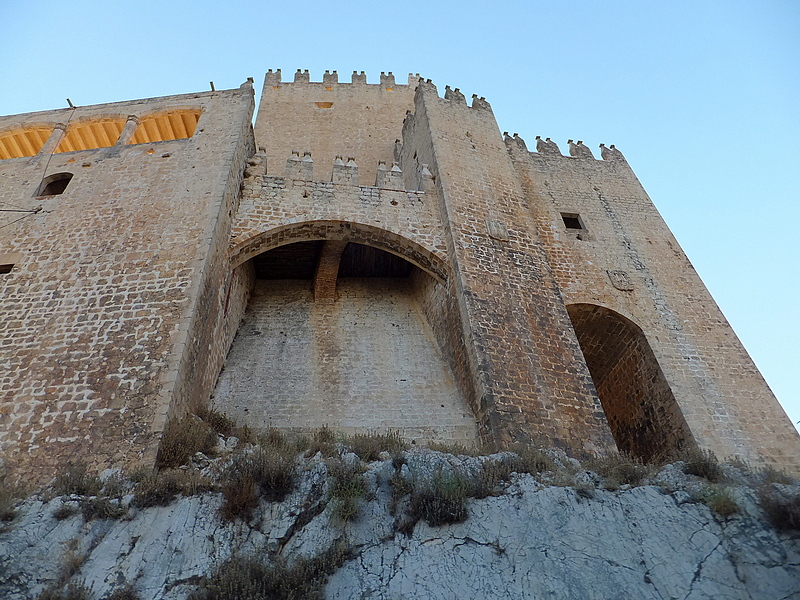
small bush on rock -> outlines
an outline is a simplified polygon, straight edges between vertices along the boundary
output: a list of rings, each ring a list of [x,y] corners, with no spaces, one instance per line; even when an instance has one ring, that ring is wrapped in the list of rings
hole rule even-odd
[[[558,470],[559,466],[552,456],[540,448],[524,446],[518,446],[513,448],[513,452],[519,457],[514,461],[514,471],[521,473],[534,474]]]
[[[418,485],[412,493],[408,511],[414,521],[422,519],[432,526],[459,523],[465,521],[468,516],[466,505],[466,499],[469,494],[469,486],[466,480],[462,475],[455,473],[444,474],[440,472],[424,485]]]
[[[164,432],[156,459],[156,467],[161,468],[174,468],[187,464],[193,455],[198,452],[209,454],[213,452],[217,442],[217,435],[209,425],[195,415],[186,415],[188,416],[170,421]]]
[[[61,559],[59,583],[63,585],[79,571],[86,559],[86,555],[82,550],[80,546],[80,541],[77,537],[66,542],[66,549]]]
[[[195,411],[196,416],[200,418],[204,422],[209,425],[212,430],[218,434],[227,436],[232,434],[236,428],[236,422],[222,413],[209,408],[200,408]]]
[[[55,519],[60,521],[71,517],[78,512],[78,508],[75,507],[73,503],[63,503],[54,511],[53,516]]]
[[[127,510],[121,507],[120,503],[105,497],[92,496],[83,498],[80,502],[80,506],[83,517],[86,522],[96,519],[104,520],[105,519],[118,519],[127,514]]]
[[[491,454],[493,449],[486,447],[468,446],[458,443],[450,443],[432,442],[427,445],[430,450],[437,451],[446,454],[450,454],[456,456],[467,456],[474,457]]]
[[[322,600],[324,586],[330,574],[336,571],[348,558],[348,553],[340,544],[317,556],[309,559],[300,559],[290,565],[280,559],[272,564],[265,564],[254,558],[233,557],[216,568],[211,576],[204,578],[197,590],[189,595],[189,600]]]
[[[711,451],[694,448],[686,451],[682,458],[684,462],[684,473],[701,477],[712,483],[719,482],[722,478],[722,471],[718,459]]]
[[[211,482],[194,470],[167,470],[156,473],[140,473],[136,475],[137,483],[134,489],[134,496],[133,505],[139,508],[146,508],[156,506],[167,506],[176,500],[179,494],[187,496],[198,494],[213,489]]]
[[[325,457],[329,457],[338,456],[335,440],[335,435],[326,425],[314,431],[309,447],[305,453],[307,457],[312,457],[319,452]]]
[[[224,520],[230,521],[239,518],[249,520],[261,497],[271,502],[282,501],[295,487],[295,459],[287,450],[259,447],[255,451],[237,455],[223,474],[222,492],[225,498],[220,512]]]
[[[102,482],[98,476],[88,473],[87,465],[83,462],[79,461],[68,465],[65,471],[59,474],[56,478],[53,488],[54,493],[58,496],[69,495],[83,495],[90,496],[99,494],[103,486]]]
[[[705,502],[713,512],[726,519],[739,511],[739,507],[732,496],[729,488],[722,486],[712,486],[706,499]]]
[[[653,469],[637,458],[622,452],[616,452],[593,458],[585,462],[585,466],[605,479],[605,487],[613,491],[623,485],[628,485],[634,487],[640,485],[645,479],[653,474]]]
[[[395,455],[400,452],[407,449],[408,445],[403,441],[398,432],[391,431],[386,434],[373,434],[369,435],[361,434],[357,434],[348,440],[347,444],[357,456],[366,462],[378,461],[380,453],[385,451]]]
[[[511,473],[516,472],[521,472],[522,465],[518,456],[512,455],[495,460],[487,460],[481,464],[481,470],[473,480],[469,482],[468,488],[468,496],[480,499],[501,493],[501,487],[510,480]]]
[[[267,431],[258,436],[258,444],[267,449],[289,450],[290,445],[289,441],[284,433],[280,430],[276,428],[269,428]]]
[[[349,465],[338,459],[329,459],[327,465],[331,477],[330,496],[334,504],[333,514],[339,520],[345,523],[353,520],[358,517],[360,501],[367,497],[367,488],[360,465]]]

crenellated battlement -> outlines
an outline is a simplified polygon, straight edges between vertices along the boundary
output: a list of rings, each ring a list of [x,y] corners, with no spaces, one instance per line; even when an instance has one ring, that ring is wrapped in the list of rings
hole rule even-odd
[[[569,156],[563,155],[557,144],[548,137],[543,139],[538,134],[535,138],[536,144],[536,150],[530,153],[545,156],[556,156],[562,158],[572,158],[582,160],[597,160],[590,149],[580,139],[576,142],[571,139],[567,140]],[[607,147],[601,142],[600,147],[602,161],[616,161],[627,162],[623,154],[613,144]],[[503,132],[504,141],[510,152],[514,148],[525,152],[529,151],[523,139],[516,132],[511,137],[508,132]]]
[[[390,167],[385,160],[380,160],[377,165],[375,182],[373,187],[387,190],[417,192],[434,192],[433,179],[427,164],[420,164],[417,175],[418,189],[407,189],[399,160],[392,161]],[[284,177],[288,184],[314,182],[314,161],[310,151],[305,151],[301,154],[299,150],[293,150],[286,161]],[[337,154],[333,161],[330,182],[339,185],[359,186],[359,168],[354,157],[348,157],[346,162],[341,154]],[[245,173],[246,178],[266,175],[266,153],[262,147],[249,161]]]
[[[343,82],[339,80],[338,70],[326,70],[322,76],[322,81],[312,81],[309,69],[297,69],[291,81],[283,81],[281,69],[269,69],[265,76],[265,84],[274,86],[290,84],[333,85],[347,85],[351,84],[381,86],[385,88],[392,88],[399,85],[404,86],[416,86],[420,78],[419,73],[408,73],[408,84],[397,83],[393,71],[381,72],[378,83],[368,83],[366,73],[362,71],[353,71],[350,82]]]

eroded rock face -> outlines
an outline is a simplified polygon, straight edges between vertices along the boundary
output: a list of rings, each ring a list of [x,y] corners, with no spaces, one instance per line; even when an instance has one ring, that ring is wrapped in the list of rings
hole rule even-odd
[[[740,511],[724,519],[696,500],[707,482],[684,475],[675,465],[666,466],[644,486],[609,491],[595,474],[567,465],[573,486],[552,486],[555,474],[511,475],[511,482],[484,499],[467,499],[468,518],[461,523],[432,527],[422,519],[403,533],[397,531],[402,502],[393,504],[390,481],[399,477],[417,485],[428,477],[456,472],[474,475],[486,461],[503,460],[503,456],[467,458],[426,451],[408,451],[403,464],[386,459],[365,466],[366,498],[359,501],[359,517],[344,524],[337,518],[336,501],[328,501],[331,480],[325,460],[319,455],[298,463],[298,487],[282,502],[261,502],[249,522],[223,522],[219,515],[222,494],[211,493],[181,498],[168,506],[129,510],[123,519],[85,521],[80,511],[64,518],[63,504],[79,500],[28,498],[0,534],[0,597],[12,600],[33,598],[60,578],[68,561],[73,560],[72,582],[82,581],[96,599],[130,583],[143,600],[184,600],[216,565],[236,554],[270,560],[281,555],[290,561],[317,556],[341,540],[349,547],[349,558],[329,578],[323,594],[330,599],[470,598],[641,599],[800,599],[800,535],[777,531],[766,521],[751,487],[730,483],[729,490]],[[356,455],[342,453],[343,464],[358,462]]]

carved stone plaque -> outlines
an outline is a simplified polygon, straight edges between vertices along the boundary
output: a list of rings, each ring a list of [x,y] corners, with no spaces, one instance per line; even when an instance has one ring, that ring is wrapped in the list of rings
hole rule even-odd
[[[607,273],[612,284],[617,289],[623,291],[632,291],[634,288],[633,283],[626,271],[618,270],[608,270]]]
[[[487,221],[487,229],[490,236],[495,239],[502,241],[509,241],[509,236],[508,231],[505,225],[499,222],[495,221]]]

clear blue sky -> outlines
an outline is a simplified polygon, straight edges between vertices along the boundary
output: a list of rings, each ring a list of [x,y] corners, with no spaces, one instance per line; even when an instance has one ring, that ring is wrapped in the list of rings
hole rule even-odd
[[[514,1],[296,2],[74,1],[6,2],[0,3],[0,115],[64,107],[67,97],[79,105],[206,90],[211,79],[219,89],[235,87],[252,75],[258,90],[267,68],[282,68],[286,78],[298,68],[309,69],[313,80],[320,80],[325,69],[336,69],[346,78],[354,69],[366,71],[371,82],[383,71],[393,71],[402,82],[409,72],[418,72],[443,88],[447,84],[488,98],[502,130],[517,132],[531,144],[536,134],[554,138],[565,152],[567,138],[581,139],[596,151],[599,142],[619,146],[794,422],[800,421],[800,319],[793,303],[799,295],[800,247],[800,4],[796,0],[706,1]]]

